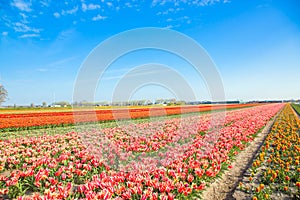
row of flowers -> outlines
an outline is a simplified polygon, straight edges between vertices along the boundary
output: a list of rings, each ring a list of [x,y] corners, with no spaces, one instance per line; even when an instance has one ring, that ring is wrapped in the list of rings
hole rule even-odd
[[[185,106],[167,107],[161,108],[157,107],[149,108],[140,108],[118,109],[113,109],[79,110],[70,111],[56,112],[35,112],[14,114],[12,113],[0,114],[0,129],[9,128],[13,127],[16,128],[23,127],[42,126],[53,125],[70,124],[86,122],[104,121],[120,119],[141,118],[149,117],[154,116],[161,116],[178,114],[194,112],[215,110],[220,109],[238,108],[251,106],[255,106],[257,104],[234,104],[232,105],[220,105],[190,106]]]
[[[0,141],[0,194],[2,198],[35,199],[158,199],[175,199],[194,197],[198,195],[213,178],[230,165],[230,158],[236,154],[252,141],[254,136],[284,105],[278,103],[227,112],[223,123],[213,123],[211,119],[220,118],[220,113],[214,117],[210,114],[202,115],[198,118],[194,116],[158,122],[125,125],[121,127],[98,130],[90,130],[86,132],[72,132],[62,135],[46,135],[29,138],[22,138]],[[152,146],[150,148],[141,148],[140,144]],[[106,143],[102,142],[103,138],[107,138]],[[91,149],[99,144],[100,148]],[[138,133],[143,133],[143,137],[139,137]],[[123,154],[131,155],[122,158]],[[102,147],[99,143],[108,145]],[[132,155],[138,156],[133,159]]]
[[[291,198],[300,199],[300,136],[299,138],[300,130],[300,120],[289,104],[288,104],[279,115],[274,124],[269,135],[267,137],[257,156],[249,170],[249,178],[240,183],[240,188],[245,192],[251,195],[255,199]]]

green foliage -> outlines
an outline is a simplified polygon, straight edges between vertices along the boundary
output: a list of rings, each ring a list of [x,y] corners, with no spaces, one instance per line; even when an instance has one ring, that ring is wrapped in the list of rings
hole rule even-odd
[[[298,115],[300,115],[300,104],[292,104],[293,109],[297,112]]]

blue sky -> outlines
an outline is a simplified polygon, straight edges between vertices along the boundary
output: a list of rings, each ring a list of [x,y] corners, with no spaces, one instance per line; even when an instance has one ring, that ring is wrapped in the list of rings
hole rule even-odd
[[[9,94],[9,100],[3,105],[27,105],[31,103],[40,104],[44,101],[48,103],[55,101],[72,101],[75,81],[82,64],[92,50],[103,41],[114,35],[131,29],[147,27],[158,27],[178,31],[197,41],[207,52],[213,60],[222,78],[226,99],[231,100],[300,99],[299,75],[300,71],[300,2],[296,0],[194,0],[179,1],[175,0],[149,1],[93,0],[62,1],[46,0],[39,1],[11,0],[0,1],[0,84],[4,85]],[[210,100],[210,94],[202,77],[194,73],[192,66],[176,56],[169,53],[150,49],[131,53],[121,57],[110,66],[100,80],[95,95],[95,101],[111,100],[116,86],[122,77],[136,66],[148,63],[159,63],[175,69],[188,83],[193,88],[196,100]],[[152,99],[177,97],[168,88],[153,84],[143,86],[132,93],[131,99]]]

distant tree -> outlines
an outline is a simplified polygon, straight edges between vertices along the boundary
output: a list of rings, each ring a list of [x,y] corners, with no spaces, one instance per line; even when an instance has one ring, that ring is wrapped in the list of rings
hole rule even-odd
[[[78,106],[79,104],[77,101],[73,102],[72,106],[73,105],[74,106]]]
[[[0,84],[0,104],[6,101],[7,100],[8,92],[7,91],[4,87],[4,86]]]
[[[47,103],[45,102],[43,102],[42,105],[43,107],[47,107]]]
[[[34,103],[31,103],[30,106],[32,109],[34,107]]]
[[[146,105],[152,105],[153,104],[152,101],[148,100],[146,101]]]

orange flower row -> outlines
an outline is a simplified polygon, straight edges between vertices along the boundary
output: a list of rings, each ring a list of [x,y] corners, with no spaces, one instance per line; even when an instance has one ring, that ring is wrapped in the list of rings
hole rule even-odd
[[[114,109],[91,110],[77,111],[53,112],[37,112],[18,114],[0,114],[0,129],[15,127],[13,128],[22,127],[42,126],[51,125],[72,124],[85,122],[106,121],[122,119],[129,119],[144,118],[154,116],[161,116],[178,114],[196,112],[201,112],[214,110],[225,109],[239,108],[253,106],[258,104],[238,104],[226,105],[222,104],[220,105],[213,105],[191,106],[181,106],[165,107],[161,108],[157,107],[151,108],[136,108]]]

